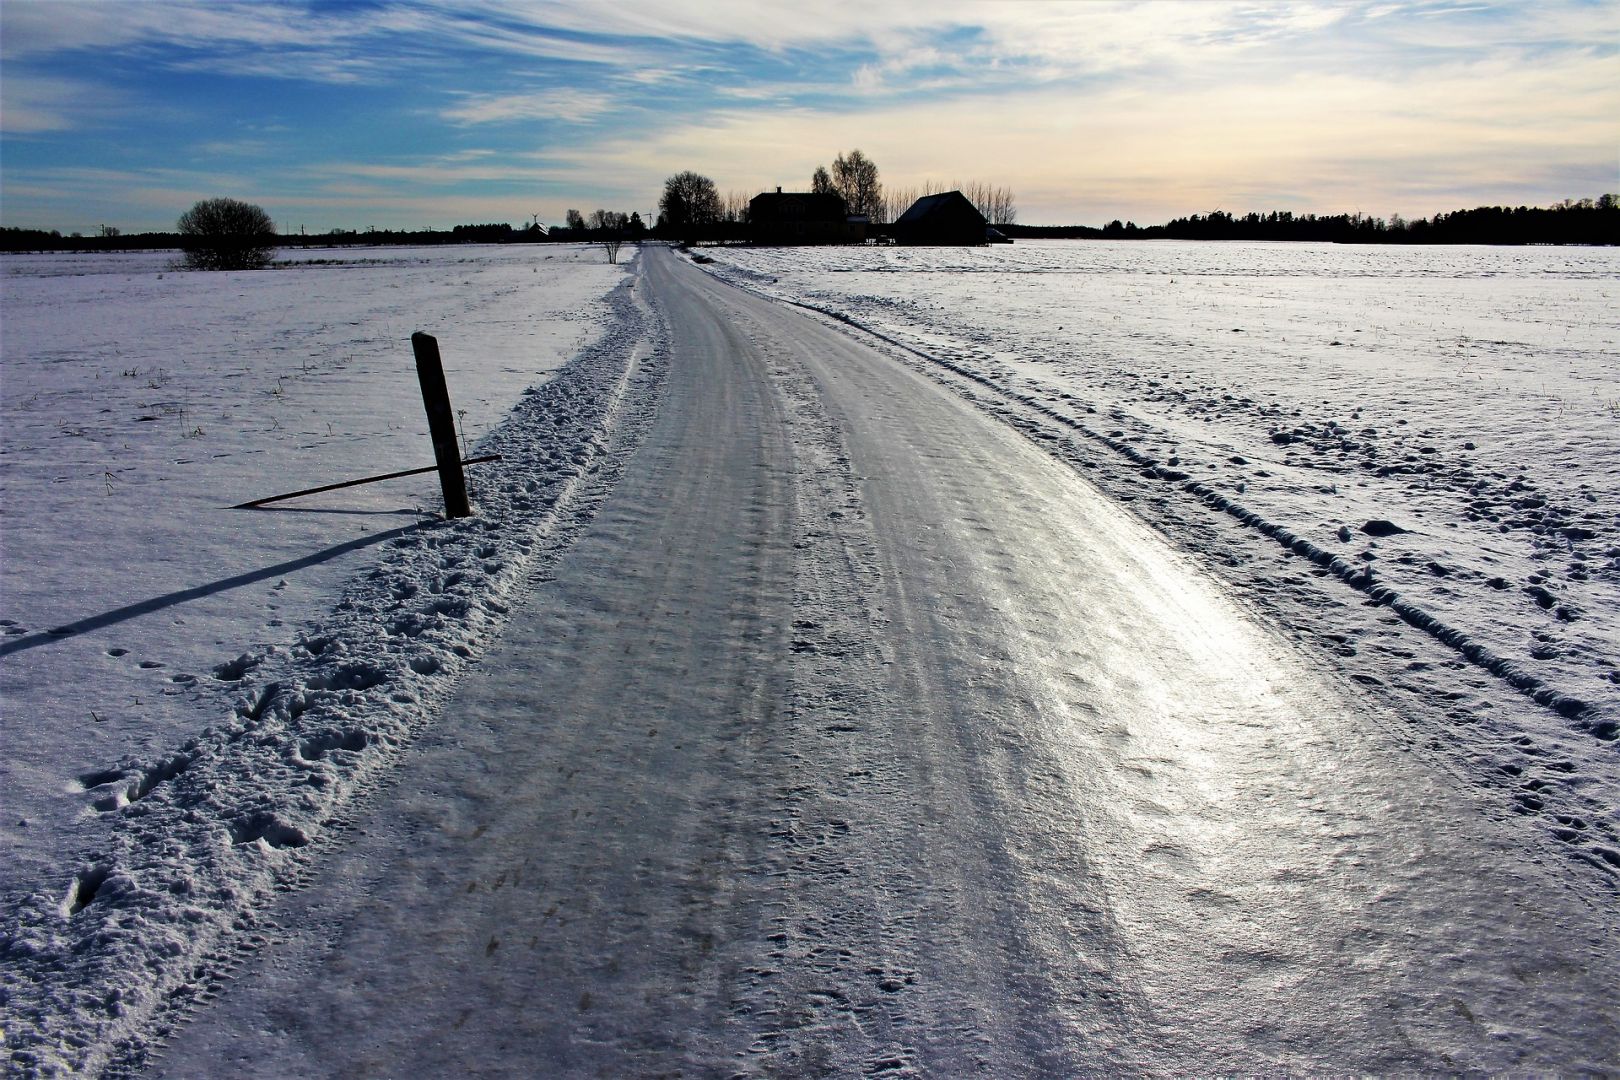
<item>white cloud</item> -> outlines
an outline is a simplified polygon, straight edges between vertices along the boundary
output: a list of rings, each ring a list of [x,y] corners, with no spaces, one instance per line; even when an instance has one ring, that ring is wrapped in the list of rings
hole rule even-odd
[[[271,148],[269,143],[261,139],[249,138],[204,141],[194,145],[191,150],[197,154],[210,157],[227,157],[260,156],[269,152]]]
[[[9,136],[48,139],[62,133],[93,127],[132,132],[157,121],[172,122],[193,119],[169,102],[143,100],[139,92],[93,79],[44,73],[8,64],[0,81],[0,130]]]
[[[339,83],[383,80],[459,49],[615,66],[649,62],[645,51],[627,46],[579,40],[552,32],[541,18],[544,8],[533,9],[534,19],[513,25],[492,26],[486,17],[500,5],[416,3],[313,11],[304,4],[234,0],[76,0],[69,2],[11,0],[0,6],[0,56],[10,62],[47,59],[68,50],[126,50],[163,46],[184,51],[155,61],[172,69]]]
[[[1075,71],[1112,70],[1197,44],[1208,47],[1218,34],[1245,32],[1252,39],[1260,26],[1303,28],[1319,25],[1335,10],[1311,3],[1262,8],[1219,0],[1195,4],[1103,2],[1060,4],[1014,0],[989,5],[973,0],[896,0],[883,4],[844,0],[812,5],[766,5],[747,0],[716,0],[685,4],[656,0],[626,0],[609,6],[593,0],[465,0],[312,11],[300,4],[216,0],[79,0],[71,4],[13,0],[3,6],[5,59],[47,56],[65,49],[107,49],[162,43],[196,51],[182,62],[195,67],[259,63],[259,74],[345,81],[385,71],[373,47],[393,39],[412,43],[406,55],[457,48],[602,65],[625,71],[656,71],[671,58],[658,42],[690,47],[747,45],[773,52],[858,46],[876,52],[881,70],[902,71],[928,62],[932,39],[943,31],[977,27],[980,40],[949,58],[991,62],[1041,59]],[[255,49],[269,54],[255,62],[247,56]]]
[[[366,32],[365,25],[355,21],[311,15],[300,7],[269,3],[197,2],[193,0],[76,0],[72,2],[43,2],[39,0],[11,0],[0,9],[4,32],[3,57],[9,61],[44,56],[70,49],[112,49],[155,41],[191,46],[228,45],[273,48],[341,41]]]
[[[504,95],[485,95],[461,94],[459,103],[443,110],[441,116],[457,124],[479,124],[539,119],[581,123],[611,111],[617,102],[607,94],[567,88],[557,88]]]
[[[1620,98],[1613,67],[1620,44],[1620,4],[1469,5],[1387,2],[1375,7],[1317,3],[917,0],[760,6],[750,0],[436,0],[312,9],[302,3],[170,0],[58,3],[0,0],[0,44],[7,62],[0,120],[8,136],[37,137],[115,118],[132,125],[126,151],[139,147],[138,120],[186,99],[133,100],[149,86],[130,82],[126,98],[62,71],[61,50],[93,49],[135,66],[305,79],[322,83],[386,85],[399,114],[419,122],[426,161],[396,166],[386,147],[373,162],[286,165],[264,185],[313,198],[375,199],[379,225],[391,204],[419,213],[415,198],[442,200],[441,222],[459,197],[497,221],[473,185],[547,183],[573,204],[647,208],[668,173],[695,167],[729,189],[806,182],[813,166],[856,144],[877,158],[889,183],[978,178],[1014,186],[1030,220],[1081,221],[1089,214],[1153,220],[1267,193],[1307,192],[1315,210],[1333,210],[1341,198],[1415,215],[1455,207],[1446,190],[1469,191],[1590,176],[1593,161],[1613,172]],[[670,104],[664,123],[598,142],[580,127],[533,157],[499,147],[528,123],[599,121],[655,95]],[[211,177],[149,173],[146,192],[216,191]],[[38,175],[7,166],[6,194],[40,187]],[[343,137],[321,117],[298,116],[300,131]],[[762,51],[781,80],[749,76]],[[694,113],[687,95],[697,90],[721,109]],[[197,148],[212,157],[252,147],[236,143]],[[459,139],[474,130],[484,147],[460,151]],[[572,86],[534,90],[568,72]],[[90,179],[73,189],[96,195]]]
[[[0,130],[9,135],[22,135],[71,130],[76,124],[76,118],[90,112],[105,112],[109,104],[105,91],[86,82],[74,79],[7,72],[3,84],[3,99],[0,103]]]
[[[1087,91],[1051,88],[1013,91],[948,107],[922,102],[839,111],[738,109],[691,124],[667,126],[645,138],[562,149],[560,159],[655,190],[665,175],[690,166],[711,175],[720,186],[760,189],[799,181],[841,149],[858,144],[878,162],[888,185],[978,178],[1014,187],[1027,221],[1062,223],[1132,216],[1141,223],[1213,208],[1319,211],[1365,207],[1425,216],[1462,205],[1446,189],[1486,201],[1507,200],[1529,185],[1551,185],[1547,199],[1597,193],[1559,187],[1557,176],[1585,177],[1594,163],[1613,163],[1620,94],[1606,57],[1594,54],[1547,68],[1520,68],[1505,60],[1416,73],[1402,83],[1356,74],[1298,72],[1281,80],[1268,71],[1222,85],[1150,89],[1106,85]],[[1270,193],[1272,205],[1235,207],[1234,198]]]

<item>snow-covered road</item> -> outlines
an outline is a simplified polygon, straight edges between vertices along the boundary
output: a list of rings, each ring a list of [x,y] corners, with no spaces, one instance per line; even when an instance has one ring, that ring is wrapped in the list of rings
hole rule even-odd
[[[658,414],[589,528],[543,579],[313,885],[282,899],[268,943],[151,1064],[159,1075],[1077,1075],[1101,1072],[1577,1071],[1620,1061],[1612,910],[1564,886],[1565,863],[1541,866],[1529,833],[1486,813],[1475,789],[1408,745],[1406,721],[1256,620],[1196,565],[1016,430],[825,322],[723,285],[661,248],[644,253],[637,285],[669,322],[671,353]]]

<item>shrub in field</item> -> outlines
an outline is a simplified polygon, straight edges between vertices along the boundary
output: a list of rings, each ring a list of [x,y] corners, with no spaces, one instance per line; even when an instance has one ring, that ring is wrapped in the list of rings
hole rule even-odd
[[[268,265],[276,246],[276,236],[272,220],[261,207],[231,198],[213,198],[200,201],[179,217],[177,226],[185,256],[183,264],[187,269],[210,270],[260,269]]]

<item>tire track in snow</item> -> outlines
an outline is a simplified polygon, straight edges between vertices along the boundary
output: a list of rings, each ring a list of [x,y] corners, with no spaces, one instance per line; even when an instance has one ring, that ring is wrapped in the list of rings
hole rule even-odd
[[[748,970],[743,1009],[762,1029],[749,1049],[751,1068],[765,1075],[820,1073],[869,1077],[921,1077],[947,1070],[974,1075],[1069,1074],[1122,1060],[1054,1035],[1045,1002],[1065,999],[1073,988],[1044,972],[1024,928],[1039,923],[1028,900],[1003,877],[979,879],[982,857],[1003,874],[1019,856],[979,833],[968,844],[989,849],[949,872],[931,866],[945,858],[939,839],[941,789],[979,792],[996,784],[970,767],[971,779],[957,776],[944,757],[922,766],[924,740],[939,733],[918,729],[915,713],[929,710],[894,689],[921,672],[895,678],[895,638],[912,636],[895,626],[885,598],[898,579],[886,572],[848,447],[813,381],[797,365],[775,369],[802,464],[797,479],[797,564],[786,737],[773,750],[778,759],[768,876],[778,882],[764,960]],[[1089,993],[1129,1008],[1141,1007],[1108,971],[1091,971]],[[1000,908],[992,927],[964,928],[962,906]],[[1018,769],[1043,774],[1049,765],[1021,744]],[[983,807],[987,823],[1008,809],[991,801]],[[954,888],[940,889],[939,877],[955,872]],[[1117,1023],[1119,1009],[1101,1013]]]
[[[1001,396],[1007,405],[1029,409],[1102,445],[1140,468],[1145,476],[1172,484],[1275,541],[1281,546],[1331,571],[1335,577],[1399,614],[1404,621],[1458,651],[1461,655],[1543,706],[1572,721],[1599,741],[1611,742],[1620,737],[1620,722],[1597,714],[1589,703],[1548,686],[1544,681],[1426,611],[1378,580],[1370,568],[1353,564],[1300,537],[1283,525],[1270,521],[1207,484],[1140,451],[1034,399],[1001,386],[996,380],[966,367],[928,353],[838,311],[817,304],[770,295],[737,281],[714,273],[719,280],[772,302],[783,303],[825,316]]]
[[[546,383],[532,389],[478,449],[505,455],[500,467],[474,478],[477,516],[401,529],[376,567],[350,582],[328,620],[289,648],[248,652],[215,668],[215,680],[236,685],[239,698],[226,720],[156,760],[126,760],[79,777],[90,808],[109,823],[104,842],[74,859],[62,892],[9,897],[0,947],[11,1067],[26,1076],[97,1071],[114,1062],[132,1068],[177,1013],[208,997],[240,951],[275,931],[254,915],[269,895],[299,887],[354,803],[372,790],[431,717],[469,661],[491,641],[535,573],[559,557],[588,522],[653,408],[662,373],[664,332],[630,280],[608,298],[612,329]]]
[[[1284,524],[1270,520],[1219,489],[1029,395],[1007,388],[989,375],[931,353],[834,308],[763,291],[744,278],[712,263],[698,266],[716,280],[766,301],[790,306],[818,315],[898,351],[900,356],[981,409],[1025,433],[1050,456],[1068,462],[1063,441],[1048,425],[1058,425],[1126,462],[1139,475],[1192,498],[1294,556],[1304,559],[1375,606],[1384,607],[1474,668],[1563,719],[1572,733],[1611,748],[1620,737],[1620,717],[1548,683],[1379,579],[1371,567],[1354,563],[1304,538]],[[1500,762],[1483,775],[1476,768],[1474,779],[1483,786],[1500,789],[1504,781],[1519,784],[1509,803],[1517,813],[1547,818],[1549,834],[1563,853],[1599,873],[1598,879],[1610,890],[1620,886],[1620,841],[1610,809],[1577,791],[1570,775],[1555,769],[1545,777],[1522,778],[1523,767]],[[1510,741],[1530,766],[1540,766],[1544,750],[1522,733]],[[1547,798],[1552,784],[1567,789],[1569,805],[1558,806]],[[1083,467],[1094,463],[1076,458],[1070,463]]]
[[[1389,984],[1354,969],[1353,956],[1421,998],[1454,978],[1431,959],[1455,954],[1448,929],[1433,922],[1427,952],[1388,936],[1396,909],[1415,913],[1428,901],[1466,925],[1460,906],[1371,882],[1410,873],[1408,838],[1442,834],[1488,869],[1496,860],[1444,819],[1473,805],[1461,786],[1438,799],[1425,763],[1387,752],[1381,710],[1290,649],[1284,670],[1252,667],[1239,626],[1175,600],[1184,579],[1153,557],[1161,546],[1072,475],[985,415],[952,406],[912,371],[871,358],[864,343],[718,295],[715,299],[797,345],[850,449],[829,448],[825,464],[851,470],[863,498],[827,522],[840,543],[808,547],[807,567],[866,566],[875,544],[876,582],[832,571],[802,583],[793,682],[806,759],[781,821],[789,892],[776,927],[783,953],[772,1019],[791,1023],[759,1046],[763,1070],[1066,1076],[1149,1069],[1208,1071],[1212,1052],[1241,1070],[1307,1071],[1330,1059],[1361,1070],[1440,1068],[1432,1029],[1408,1045],[1390,1037],[1409,1005],[1384,998]],[[866,958],[889,998],[873,1005],[859,965]],[[1610,1037],[1590,1010],[1569,1029]],[[1465,893],[1477,875],[1430,870]],[[1210,871],[1240,867],[1256,845],[1269,851],[1230,879]],[[1500,1002],[1512,1011],[1523,994],[1510,979]],[[1362,907],[1363,890],[1387,897],[1390,907]],[[1289,806],[1322,816],[1296,828]],[[840,775],[843,752],[868,776]],[[1469,1045],[1466,1054],[1489,1060],[1489,1044]],[[864,611],[846,602],[873,592]]]

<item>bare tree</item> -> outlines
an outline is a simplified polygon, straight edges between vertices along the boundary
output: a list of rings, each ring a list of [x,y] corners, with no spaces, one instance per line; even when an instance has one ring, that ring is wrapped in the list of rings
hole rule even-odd
[[[745,224],[749,221],[751,198],[746,191],[733,189],[722,199],[722,212],[721,219],[728,223]]]
[[[887,222],[896,221],[920,196],[919,189],[915,187],[897,188],[886,188],[884,192],[884,209],[883,220]]]
[[[200,201],[178,218],[177,227],[185,257],[182,265],[189,269],[208,270],[259,269],[269,265],[276,246],[276,236],[272,220],[261,207],[230,198],[213,198]]]
[[[992,225],[1008,225],[1016,222],[1017,214],[1014,192],[1008,187],[997,187],[993,189],[991,203],[991,212],[986,215]]]
[[[835,191],[843,197],[849,213],[867,215],[875,221],[881,221],[884,212],[877,166],[858,149],[853,149],[848,156],[839,153],[832,166],[831,179]]]
[[[591,242],[603,248],[610,264],[616,264],[618,255],[623,245],[630,218],[624,213],[599,208],[594,210],[588,219],[584,219]]]
[[[832,178],[825,166],[818,165],[813,173],[811,185],[811,192],[815,194],[837,194]]]
[[[576,230],[583,231],[586,227],[586,223],[582,214],[576,209],[569,208],[566,213],[566,226],[571,230]]]

